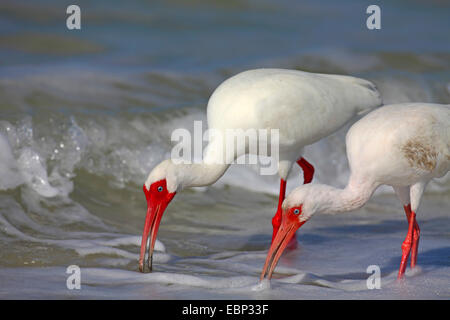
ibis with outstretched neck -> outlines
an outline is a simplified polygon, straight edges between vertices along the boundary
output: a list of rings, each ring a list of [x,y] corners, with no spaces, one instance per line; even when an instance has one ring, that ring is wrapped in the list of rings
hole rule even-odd
[[[284,69],[257,69],[240,73],[223,82],[213,93],[209,100],[207,108],[208,128],[224,133],[227,129],[246,130],[275,129],[279,130],[278,148],[279,152],[277,156],[280,185],[278,208],[272,221],[273,227],[272,240],[276,236],[281,220],[281,205],[285,197],[286,181],[293,164],[297,163],[304,171],[304,183],[310,183],[313,177],[314,168],[302,155],[304,146],[314,143],[336,131],[358,114],[366,112],[382,104],[380,95],[375,86],[369,81],[349,76],[320,74]],[[140,272],[144,272],[144,263],[147,241],[149,237],[147,269],[151,270],[153,249],[161,219],[166,208],[177,192],[184,188],[211,185],[221,177],[233,161],[242,155],[250,153],[248,145],[260,141],[249,141],[231,153],[223,153],[224,146],[223,135],[215,135],[210,137],[202,163],[176,163],[170,159],[163,161],[153,169],[146,180],[143,188],[147,201],[147,213],[142,238],[139,265]],[[259,140],[258,136],[249,139]],[[255,155],[260,155],[258,149]]]
[[[269,250],[261,275],[261,281],[266,277],[270,279],[277,263],[288,243],[287,239],[316,213],[343,213],[360,208],[370,199],[374,191],[381,185],[388,185],[392,187],[403,205],[408,223],[408,231],[402,246],[402,255],[397,279],[401,279],[404,275],[409,257],[412,268],[416,267],[420,234],[420,229],[415,217],[425,188],[432,179],[443,177],[450,169],[450,105],[445,105],[422,103],[407,103],[384,106],[368,114],[353,125],[349,130],[346,137],[347,156],[351,173],[347,186],[343,189],[321,184],[313,184],[301,186],[295,189],[287,196],[282,205],[282,224]]]

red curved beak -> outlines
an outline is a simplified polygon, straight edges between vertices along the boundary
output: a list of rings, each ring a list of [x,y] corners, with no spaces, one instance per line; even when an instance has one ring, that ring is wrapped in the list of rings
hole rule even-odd
[[[260,280],[263,280],[267,272],[268,275],[267,277],[270,281],[273,272],[282,254],[289,242],[292,237],[295,233],[305,222],[299,222],[298,216],[290,212],[283,212],[281,225],[272,243],[267,256],[260,278]]]
[[[147,264],[150,273],[152,270],[152,257],[160,222],[165,210],[169,203],[172,199],[175,193],[169,193],[167,197],[159,199],[150,199],[150,191],[148,191],[144,185],[143,189],[146,197],[147,203],[147,212],[142,236],[141,245],[139,264],[139,268],[140,272],[145,272],[144,262],[146,250],[146,246],[148,238],[150,237],[149,245],[148,250],[148,257]]]

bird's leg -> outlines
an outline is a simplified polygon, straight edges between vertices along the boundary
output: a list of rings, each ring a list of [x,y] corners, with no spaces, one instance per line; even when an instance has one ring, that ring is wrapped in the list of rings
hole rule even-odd
[[[280,180],[280,185],[279,200],[277,209],[276,213],[272,219],[273,232],[272,241],[274,240],[279,228],[281,224],[282,210],[282,204],[284,200],[285,196],[286,186],[286,181],[283,179]]]
[[[416,220],[414,222],[414,229],[412,242],[411,255],[411,268],[413,268],[416,266],[418,249],[420,236],[420,229],[418,224]],[[404,206],[405,213],[408,221],[409,222],[411,214],[411,204],[407,204],[409,205]]]
[[[398,274],[398,279],[402,278],[405,272],[408,258],[411,251],[411,250],[414,234],[415,214],[412,210],[409,216],[409,223],[408,232],[406,237],[402,245],[402,257],[400,266]]]
[[[286,181],[281,179],[279,200],[277,212],[272,220],[273,232],[272,243],[274,239],[281,224],[281,216],[282,212],[281,208],[283,201],[285,197]],[[302,168],[304,175],[304,184],[310,183],[312,181],[315,169],[314,169],[313,165],[308,162],[305,158],[301,157],[296,163]],[[287,246],[287,249],[297,249],[297,244],[296,233],[294,233]]]
[[[272,241],[271,243],[273,243],[278,231],[281,224],[282,218],[282,204],[285,198],[286,185],[286,181],[282,178],[280,182],[280,187],[279,200],[276,214],[275,215],[272,219],[273,232]],[[288,249],[292,250],[297,248],[297,242],[295,234],[294,234],[290,240],[288,244],[287,249]]]
[[[280,189],[278,206],[277,211],[275,215],[272,219],[273,230],[272,243],[274,239],[282,222],[281,221],[282,209],[281,207],[285,197],[286,185],[286,181],[283,179],[281,179],[280,184]],[[302,168],[304,175],[304,184],[310,183],[312,181],[315,169],[312,164],[302,157],[296,163]],[[295,249],[297,246],[297,242],[295,234],[294,234],[287,247],[289,249]]]
[[[315,169],[314,169],[313,165],[308,162],[305,158],[301,157],[298,161],[297,159],[297,164],[302,168],[304,176],[304,184],[310,183],[312,181]]]
[[[418,251],[420,235],[420,230],[418,226],[417,222],[415,222],[415,226],[417,226],[417,228],[415,227],[414,231],[412,248],[411,255],[411,268],[413,268],[416,266],[417,260]]]

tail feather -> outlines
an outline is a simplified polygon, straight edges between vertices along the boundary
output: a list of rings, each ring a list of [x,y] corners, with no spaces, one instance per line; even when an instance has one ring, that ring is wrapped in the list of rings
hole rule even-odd
[[[370,101],[369,105],[361,105],[360,109],[357,114],[359,115],[364,114],[375,108],[380,106],[383,105],[383,102],[381,94],[378,90],[375,84],[369,81],[361,79],[357,79],[360,80],[357,84],[368,90],[365,90],[367,95],[368,95]]]
[[[375,84],[367,80],[350,76],[338,75],[334,75],[332,76],[342,81],[348,89],[347,94],[348,98],[357,106],[358,115],[366,113],[371,110],[382,105],[383,103],[381,95],[377,88]],[[348,87],[348,84],[352,84],[353,86]]]

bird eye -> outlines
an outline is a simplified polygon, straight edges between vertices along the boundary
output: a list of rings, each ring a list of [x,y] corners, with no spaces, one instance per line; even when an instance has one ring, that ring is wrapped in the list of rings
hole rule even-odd
[[[163,191],[163,187],[161,186],[160,186],[157,188],[158,192],[162,192]]]
[[[296,215],[298,215],[300,212],[300,210],[298,209],[294,209],[293,213]]]

